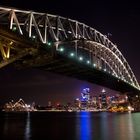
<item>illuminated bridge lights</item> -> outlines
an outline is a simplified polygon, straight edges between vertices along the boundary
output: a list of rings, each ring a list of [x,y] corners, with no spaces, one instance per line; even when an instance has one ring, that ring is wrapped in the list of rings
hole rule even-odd
[[[115,76],[114,72],[113,71],[112,76]]]
[[[12,31],[16,31],[17,29],[17,27],[15,26],[13,26]]]
[[[132,85],[133,86],[135,86],[133,82]]]
[[[115,77],[121,80],[122,80],[120,76],[116,75],[115,76]]]
[[[60,48],[59,49],[60,52],[64,52],[64,48],[62,47]]]
[[[80,61],[83,61],[83,57],[81,55],[79,58]]]
[[[67,18],[59,16],[60,15],[48,15],[50,14],[28,11],[24,11],[11,8],[0,7],[0,24],[5,25],[9,28],[9,24],[11,30],[16,33],[17,31],[22,35],[28,35],[30,39],[30,41],[34,42],[43,43],[42,45],[46,48],[53,45],[53,47],[55,47],[58,52],[69,57],[74,58],[78,61],[80,61],[89,66],[91,64],[92,68],[95,68],[103,72],[107,72],[115,78],[117,78],[121,77],[121,80],[126,82],[126,84],[128,80],[130,84],[134,83],[134,87],[139,89],[140,88],[139,84],[128,63],[116,45],[113,43],[105,36],[101,33],[95,29],[86,25],[83,23],[71,19],[67,20]],[[104,67],[102,64],[100,68],[97,62],[96,59],[98,60],[98,59],[108,64]],[[90,53],[90,57],[86,58],[87,56],[84,57],[84,53],[86,47],[86,52]],[[90,58],[95,58],[93,64],[90,60]],[[62,46],[61,45],[65,44],[66,42],[68,47]],[[6,53],[5,48],[3,48],[4,53]],[[45,26],[41,23],[47,23]],[[120,69],[118,71],[118,67],[119,65]],[[9,45],[13,45],[12,43],[10,44],[9,42]],[[116,77],[117,74],[120,77]],[[78,52],[78,57],[77,58],[77,54]],[[94,64],[94,62],[97,63],[97,64]],[[84,42],[82,41],[84,38]],[[71,49],[70,47],[72,47],[72,51]],[[83,57],[81,56],[79,55],[83,55]],[[124,80],[123,78],[122,76],[124,76]],[[66,26],[69,25],[69,27]],[[95,49],[92,48],[95,47]],[[12,11],[12,16],[11,14]],[[7,62],[10,63],[12,62]]]
[[[74,57],[75,55],[72,51],[70,54],[71,57]]]
[[[90,64],[90,62],[91,61],[87,60],[87,64]]]
[[[94,63],[93,66],[94,67],[98,66]]]
[[[32,39],[35,39],[37,37],[34,35],[33,34]]]
[[[50,42],[48,42],[47,45],[50,46],[53,44]]]
[[[13,41],[12,41],[8,44],[11,45],[13,44]]]
[[[100,66],[99,69],[100,70],[103,68]]]
[[[134,86],[133,83],[130,83],[131,86]]]
[[[117,77],[121,80],[122,80],[121,77]]]

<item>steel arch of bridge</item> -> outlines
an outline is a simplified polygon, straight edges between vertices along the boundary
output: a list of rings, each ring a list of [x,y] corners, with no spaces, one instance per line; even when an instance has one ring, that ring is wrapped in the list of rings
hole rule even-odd
[[[44,44],[48,44],[50,39],[54,42],[56,50],[60,51],[59,50],[59,45],[64,43],[67,42],[74,42],[75,52],[74,52],[77,57],[78,57],[77,51],[80,49],[86,50],[89,54],[89,63],[92,63],[93,66],[98,69],[102,69],[105,72],[107,72],[129,84],[134,87],[138,89],[140,89],[139,83],[138,82],[134,74],[125,58],[123,57],[122,53],[118,50],[117,46],[112,43],[106,36],[102,34],[98,31],[91,27],[90,27],[83,23],[67,18],[56,15],[46,14],[47,13],[42,13],[31,11],[17,10],[19,9],[0,7],[0,24],[7,26],[8,29],[14,30],[14,27],[21,35],[25,35],[30,38],[35,37],[39,39],[37,40]],[[5,52],[5,57],[9,58],[9,52],[7,56]],[[2,48],[3,47],[0,47],[1,52],[4,52]],[[84,42],[82,44],[82,46],[80,42]]]

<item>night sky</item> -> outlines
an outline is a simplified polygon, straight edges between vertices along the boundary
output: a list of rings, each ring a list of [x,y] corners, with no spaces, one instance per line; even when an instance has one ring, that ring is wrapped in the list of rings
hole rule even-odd
[[[130,2],[126,1],[117,2],[105,0],[106,1],[96,0],[48,0],[0,0],[0,5],[3,6],[15,7],[19,9],[31,10],[43,12],[53,14],[59,15],[80,21],[96,29],[104,34],[110,33],[113,36],[110,36],[110,40],[117,45],[119,49],[122,53],[130,65],[138,80],[140,83],[140,69],[139,65],[140,55],[140,46],[139,42],[140,38],[140,11],[139,4],[134,1]],[[73,101],[77,96],[78,98],[83,87],[90,87],[92,95],[101,91],[102,87],[83,81],[77,80],[73,78],[63,77],[65,76],[58,75],[35,69],[31,69],[17,70],[9,66],[0,70],[0,102],[1,104],[12,99],[16,100],[22,98],[28,103],[34,102],[37,104],[45,105],[50,100],[54,102],[69,102]],[[108,89],[106,90],[110,93],[116,93]]]

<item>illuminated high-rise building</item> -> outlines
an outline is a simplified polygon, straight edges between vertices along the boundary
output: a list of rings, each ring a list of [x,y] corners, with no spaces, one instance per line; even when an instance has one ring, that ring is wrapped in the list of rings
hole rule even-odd
[[[100,96],[99,94],[101,104],[101,108],[106,108],[107,104],[107,99],[106,90],[104,89],[102,89]]]
[[[80,102],[81,100],[81,109],[87,109],[90,103],[90,89],[88,88],[84,88],[81,93],[82,98],[81,98]]]
[[[82,94],[82,100],[89,101],[90,99],[90,89],[88,88],[84,88],[82,91],[81,96]]]

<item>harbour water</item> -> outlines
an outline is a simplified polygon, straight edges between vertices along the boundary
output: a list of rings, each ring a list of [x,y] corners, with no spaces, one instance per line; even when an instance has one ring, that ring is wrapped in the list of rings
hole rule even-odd
[[[17,112],[9,113],[3,112],[1,113],[0,114],[0,140],[140,140],[140,113],[120,113],[98,112]]]

